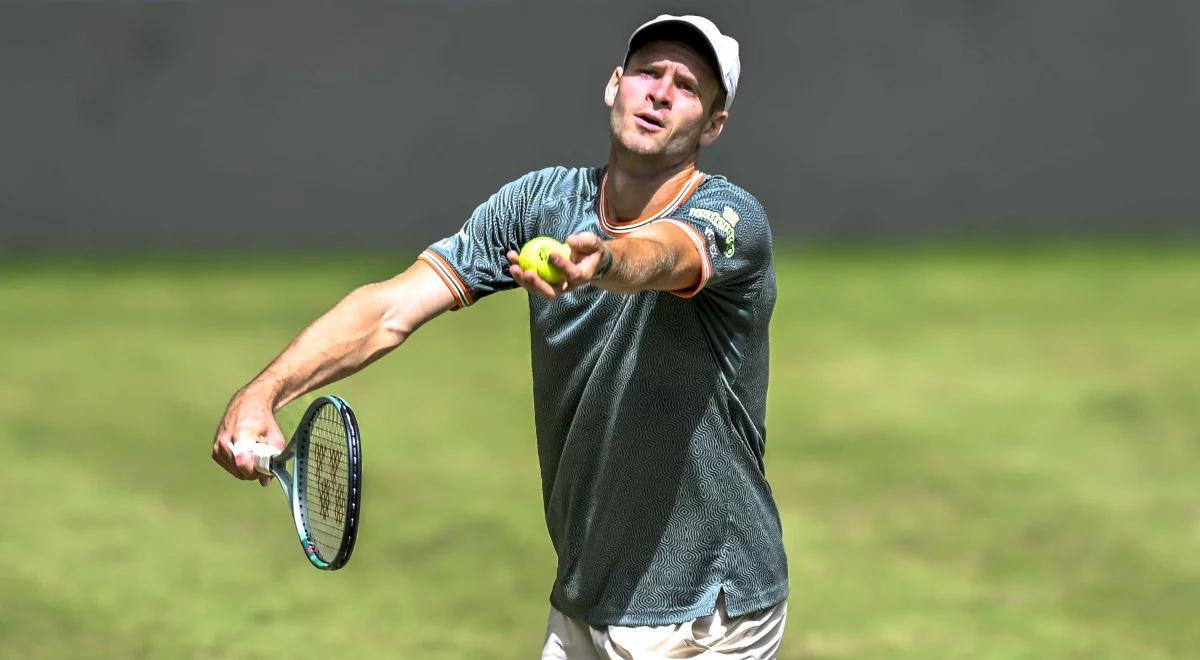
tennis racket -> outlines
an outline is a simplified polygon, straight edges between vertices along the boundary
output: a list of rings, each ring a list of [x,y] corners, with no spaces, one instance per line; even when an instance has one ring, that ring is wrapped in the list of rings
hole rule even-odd
[[[282,451],[266,443],[238,442],[232,446],[235,457],[250,451],[254,456],[257,470],[262,474],[276,477],[288,501],[300,542],[305,554],[314,567],[324,570],[337,570],[348,562],[355,543],[360,512],[361,482],[361,456],[359,431],[355,416],[347,403],[337,396],[321,396],[308,407],[291,440]],[[289,472],[287,462],[294,458],[293,470]]]

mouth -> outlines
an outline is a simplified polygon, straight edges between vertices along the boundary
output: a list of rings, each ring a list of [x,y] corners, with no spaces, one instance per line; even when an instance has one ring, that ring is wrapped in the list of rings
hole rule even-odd
[[[635,122],[641,127],[647,130],[654,131],[662,130],[665,126],[663,120],[653,114],[645,112],[641,112],[634,115]]]

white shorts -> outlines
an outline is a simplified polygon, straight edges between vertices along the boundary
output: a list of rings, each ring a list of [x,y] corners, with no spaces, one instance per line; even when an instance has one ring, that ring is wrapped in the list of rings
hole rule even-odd
[[[678,624],[659,626],[607,626],[595,627],[567,616],[551,606],[541,660],[636,660],[661,658],[770,660],[776,658],[783,633],[786,616],[786,602],[735,618],[727,617],[722,596],[718,600],[714,614]]]

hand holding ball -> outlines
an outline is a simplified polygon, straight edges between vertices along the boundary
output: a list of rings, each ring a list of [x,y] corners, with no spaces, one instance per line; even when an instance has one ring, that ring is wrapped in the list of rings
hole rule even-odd
[[[543,236],[534,238],[522,246],[518,259],[518,265],[523,270],[536,272],[541,279],[550,284],[557,284],[562,281],[564,274],[562,270],[550,262],[551,254],[557,253],[569,260],[571,253],[570,247],[552,238]]]

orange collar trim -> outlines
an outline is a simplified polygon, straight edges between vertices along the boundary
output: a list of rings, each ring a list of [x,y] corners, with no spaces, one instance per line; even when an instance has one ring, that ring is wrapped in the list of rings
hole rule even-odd
[[[692,174],[682,183],[674,196],[661,208],[629,221],[618,221],[610,216],[608,212],[607,193],[607,185],[608,175],[606,171],[601,182],[598,204],[598,211],[601,227],[609,233],[626,233],[645,226],[667,214],[673,211],[691,196],[703,181],[707,175],[695,169]]]

